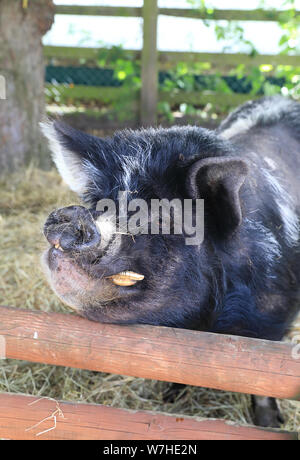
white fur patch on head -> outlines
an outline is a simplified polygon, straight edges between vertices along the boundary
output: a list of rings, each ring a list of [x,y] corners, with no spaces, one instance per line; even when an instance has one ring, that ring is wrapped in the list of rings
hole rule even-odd
[[[279,121],[283,114],[289,112],[291,105],[291,101],[282,97],[267,99],[262,101],[257,104],[250,102],[232,112],[232,114],[223,122],[224,126],[222,130],[222,123],[220,134],[223,139],[230,139],[236,135],[244,133],[260,123],[276,122]]]
[[[152,142],[144,138],[143,142],[143,146],[138,143],[133,141],[129,142],[127,140],[128,154],[120,157],[120,165],[122,169],[123,173],[121,178],[122,182],[122,186],[124,191],[131,191],[132,182],[135,182],[137,175],[143,175],[147,170],[147,163],[151,155],[152,147]],[[116,154],[117,157],[117,151]]]
[[[288,205],[283,201],[277,200],[277,204],[279,208],[284,226],[285,238],[289,246],[293,246],[298,245],[299,241],[299,220],[297,215],[293,208]]]
[[[57,132],[54,126],[53,122],[48,121],[40,124],[43,134],[48,138],[50,147],[52,152],[52,156],[58,170],[63,179],[70,188],[70,189],[79,194],[83,194],[86,190],[88,181],[87,175],[85,174],[83,165],[77,154],[66,149],[61,143]]]
[[[273,170],[272,173],[268,170],[262,167],[262,172],[275,196],[275,201],[278,207],[281,217],[283,224],[283,229],[286,242],[288,246],[293,246],[299,244],[299,219],[295,209],[295,205],[291,197],[279,181],[279,179],[275,176]]]
[[[245,223],[248,228],[256,231],[258,236],[257,235],[256,244],[261,250],[264,254],[267,265],[267,269],[269,272],[274,263],[281,258],[281,248],[279,243],[276,239],[273,233],[268,229],[260,222],[251,220],[252,219],[245,218]]]
[[[264,157],[264,161],[266,162],[270,169],[271,170],[275,170],[277,169],[277,165],[273,159],[268,157]]]
[[[115,234],[116,234],[116,225],[111,219],[105,218],[102,214],[95,222],[97,228],[100,234],[101,238],[100,249],[102,250],[106,248]]]

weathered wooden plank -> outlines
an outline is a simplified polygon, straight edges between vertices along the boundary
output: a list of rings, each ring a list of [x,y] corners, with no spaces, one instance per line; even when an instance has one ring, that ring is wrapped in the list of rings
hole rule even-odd
[[[276,10],[262,10],[264,9],[248,10],[218,9],[210,10],[186,8],[159,8],[158,13],[162,15],[190,18],[202,19],[246,21],[277,21],[286,17],[287,12]],[[96,16],[96,15],[105,16],[130,17],[142,17],[142,7],[122,7],[118,6],[114,7],[108,6],[89,6],[67,5],[55,5],[55,14],[87,15]],[[300,15],[299,10],[295,15]]]
[[[44,86],[50,91],[55,89],[55,94],[60,94],[62,98],[68,98],[76,100],[98,100],[105,104],[113,103],[114,102],[128,94],[128,88],[120,87],[107,87],[99,86],[77,85],[65,85],[61,84],[57,85],[53,85],[48,83]],[[131,90],[131,101],[137,103],[139,95],[139,91]]]
[[[142,17],[142,10],[140,7],[136,7],[106,6],[94,6],[72,5],[55,5],[55,14],[81,15],[100,16],[130,17]]]
[[[157,0],[144,0],[143,13],[143,46],[141,58],[141,77],[142,81],[141,96],[141,104],[140,108],[141,112],[141,122],[142,126],[152,126],[156,124],[158,95],[158,65],[157,42],[157,12],[158,14]]]
[[[166,414],[144,411],[132,411],[91,404],[59,402],[45,398],[5,393],[0,395],[0,438],[24,440],[161,440],[296,440],[298,434],[269,429],[265,430],[250,426],[241,426],[221,420],[207,419],[202,420],[192,417],[170,416]]]
[[[159,8],[159,14],[178,17],[212,20],[247,21],[278,21],[287,17],[287,13],[283,11],[277,10],[252,9],[248,10],[222,9],[207,10],[203,9],[192,9],[170,8]],[[300,13],[298,10],[296,14],[297,17]]]
[[[221,70],[243,64],[247,67],[258,66],[265,64],[270,64],[275,66],[280,65],[300,66],[300,55],[286,55],[276,54],[278,55],[263,54],[251,55],[243,53],[208,53],[186,52],[159,52],[159,62],[161,68],[166,68],[179,62],[195,63],[200,62],[207,62]]]
[[[72,59],[76,60],[81,59],[87,59],[92,60],[97,59],[102,49],[103,50],[107,50],[104,48],[96,48],[68,46],[47,46],[49,45],[43,47],[44,52],[44,56],[47,58],[68,59]],[[135,57],[135,55],[132,56]]]
[[[159,100],[167,102],[172,106],[183,103],[189,104],[197,106],[201,106],[210,103],[215,107],[219,107],[226,108],[236,106],[245,102],[251,99],[255,99],[261,96],[250,96],[249,94],[233,93],[218,93],[211,91],[198,91],[188,92],[181,91],[177,92],[159,92]]]
[[[95,323],[73,315],[41,312],[4,307],[0,307],[0,336],[5,345],[7,358],[18,359],[133,376],[233,391],[284,398],[300,399],[300,360],[292,357],[293,344],[281,343],[248,338],[153,326],[124,326]]]
[[[184,103],[191,104],[197,106],[202,106],[210,103],[217,107],[224,108],[229,108],[240,104],[250,99],[255,99],[255,97],[245,94],[233,93],[227,94],[208,91],[202,91],[186,92],[182,91],[176,92],[158,92],[158,100],[167,102],[172,106]],[[50,92],[55,90],[54,95],[60,94],[62,100],[73,100],[88,101],[95,100],[102,104],[112,104],[127,94],[128,89],[120,87],[103,87],[79,85],[56,85],[46,84],[46,87]],[[126,102],[129,111],[138,112],[140,91],[132,91],[131,97],[130,101]]]
[[[173,51],[164,52],[160,51],[158,54],[159,69],[167,69],[173,67],[176,63],[181,62],[194,63],[207,62],[221,70],[228,67],[233,67],[243,63],[246,67],[266,64],[277,65],[283,65],[300,66],[300,55],[268,55],[264,54],[251,56],[243,53],[208,53],[186,52],[171,52]],[[82,59],[89,61],[93,61],[97,60],[102,51],[108,51],[104,48],[71,47],[57,46],[44,46],[44,56],[49,59],[56,59],[66,61],[70,60],[75,61]],[[124,50],[126,54],[130,59],[139,61],[141,58],[141,52],[137,50]]]

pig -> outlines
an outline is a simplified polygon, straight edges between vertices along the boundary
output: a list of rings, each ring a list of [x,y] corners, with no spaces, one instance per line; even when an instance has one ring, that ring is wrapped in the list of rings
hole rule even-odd
[[[48,121],[43,126],[44,135],[49,139],[54,161],[64,181],[82,200],[83,206],[70,206],[53,211],[45,222],[44,232],[50,246],[43,257],[43,264],[50,284],[59,298],[88,319],[105,323],[157,325],[280,341],[299,310],[300,251],[299,238],[300,184],[300,104],[287,98],[276,96],[245,103],[230,114],[214,131],[195,126],[125,130],[103,139],[76,130],[60,121]],[[127,229],[117,231],[110,218],[104,219],[105,207],[98,209],[97,204],[106,198],[118,204],[120,190],[126,193],[127,204],[138,198],[149,204],[155,199],[204,201],[203,222],[203,239],[197,244],[187,244],[185,233],[140,232],[133,235]],[[282,421],[275,399],[253,397],[254,423],[264,426],[278,426]],[[196,207],[192,205],[192,219],[196,218]]]

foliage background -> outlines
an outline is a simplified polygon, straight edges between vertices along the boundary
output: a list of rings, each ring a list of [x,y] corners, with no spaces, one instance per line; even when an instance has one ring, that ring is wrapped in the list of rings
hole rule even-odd
[[[182,61],[167,71],[159,72],[159,91],[173,96],[179,92],[188,93],[206,91],[211,91],[219,95],[222,102],[222,95],[229,95],[233,93],[247,93],[250,99],[258,96],[280,94],[300,99],[300,67],[295,67],[288,65],[277,65],[263,64],[259,66],[240,64],[225,71],[213,68],[210,62],[201,62],[189,63]],[[106,78],[114,86],[122,86],[123,90],[119,98],[112,103],[108,116],[112,118],[116,117],[122,121],[131,117],[129,108],[133,93],[138,91],[141,87],[141,74],[140,63],[132,59],[132,55],[120,46],[105,47],[104,43],[99,43],[100,50],[94,61],[94,66],[102,71],[102,80]],[[300,55],[300,15],[296,12],[295,0],[282,0],[278,23],[281,29],[281,36],[278,44],[281,55]],[[246,53],[253,57],[259,54],[253,43],[245,37],[245,31],[242,22],[232,21],[219,21],[203,20],[207,28],[213,28],[216,38],[222,46],[223,53],[232,53],[238,47],[242,45]],[[161,120],[174,121],[174,116],[189,116],[215,120],[229,107],[221,104],[209,103],[204,106],[192,104],[187,97],[187,102],[175,103],[164,101],[158,102],[158,111]],[[47,99],[49,103],[59,105],[68,104],[83,105],[66,98],[53,88],[47,91]],[[191,7],[206,12],[208,16],[214,14],[214,7],[213,2],[202,0],[187,0]],[[90,70],[83,67],[81,74],[88,82],[96,77],[96,68],[93,76]],[[269,0],[261,0],[260,8],[271,11],[276,11]],[[84,46],[89,39],[89,32],[83,32],[80,44]],[[86,109],[96,105],[90,102],[84,104]],[[56,81],[49,75],[49,81]],[[83,59],[81,65],[86,65]],[[106,68],[106,77],[103,72]]]

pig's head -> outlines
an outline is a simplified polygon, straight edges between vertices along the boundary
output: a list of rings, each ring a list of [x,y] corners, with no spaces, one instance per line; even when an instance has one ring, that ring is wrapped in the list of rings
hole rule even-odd
[[[101,139],[78,131],[60,122],[51,122],[42,127],[49,140],[55,163],[62,177],[72,190],[79,194],[86,206],[71,206],[53,211],[46,221],[44,231],[51,248],[42,257],[50,284],[59,297],[66,303],[88,318],[102,322],[121,323],[138,323],[207,329],[213,320],[224,289],[223,267],[215,249],[218,245],[227,244],[237,232],[242,220],[241,189],[247,173],[247,164],[236,156],[231,145],[211,132],[197,127],[127,131],[115,134],[112,138]],[[116,227],[112,217],[107,216],[106,209],[96,207],[100,200],[108,199],[115,203],[118,216],[120,192],[126,192],[127,205],[134,199],[141,199],[150,206],[152,199],[185,200],[205,199],[204,238],[200,244],[186,244],[186,232],[165,234],[150,231],[131,234],[126,223]],[[197,218],[196,206],[192,206],[192,222]],[[152,217],[149,211],[149,226]]]

